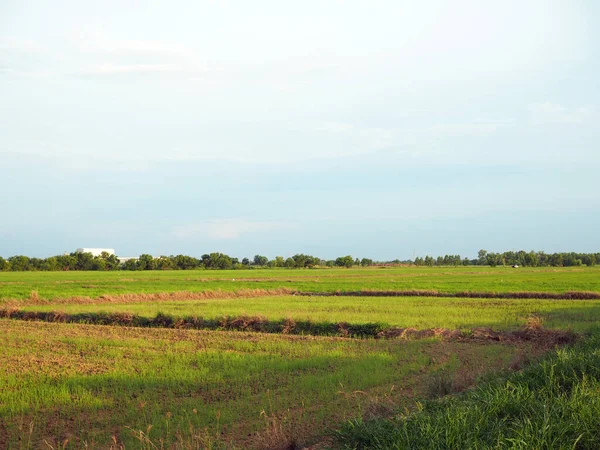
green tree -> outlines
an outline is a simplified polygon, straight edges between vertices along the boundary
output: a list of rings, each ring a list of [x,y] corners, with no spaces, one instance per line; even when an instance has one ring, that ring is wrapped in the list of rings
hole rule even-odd
[[[296,267],[296,263],[293,258],[289,257],[285,260],[285,267],[288,268],[294,268]]]
[[[350,255],[346,255],[346,256],[336,258],[335,263],[336,266],[341,267],[351,268],[352,267],[354,263],[354,259]]]
[[[104,264],[105,270],[116,270],[118,269],[120,264],[118,259],[116,255],[112,254],[110,254],[107,252],[102,252],[99,258],[103,260]]]
[[[71,254],[76,260],[74,269],[82,271],[91,270],[93,265],[94,258],[92,254],[88,252],[82,253],[76,252]]]
[[[58,269],[59,270],[67,271],[72,270],[76,270],[77,259],[74,256],[70,255],[60,255],[56,257]]]
[[[273,267],[279,267],[277,268],[285,267],[285,261],[283,257],[281,256],[276,256],[274,260],[273,261]]]
[[[487,250],[481,249],[478,252],[478,264],[481,265],[486,265],[487,263],[487,254],[488,254]]]
[[[123,270],[127,270],[134,271],[138,269],[137,261],[133,258],[129,259],[127,259],[121,266],[121,267]]]
[[[219,270],[230,269],[232,268],[232,260],[229,256],[218,252],[210,253],[207,263],[205,263],[205,267],[211,269],[215,269]]]
[[[165,256],[161,256],[155,260],[155,265],[157,270],[168,270],[173,268],[173,263],[171,259],[171,258]]]
[[[268,262],[268,258],[265,256],[259,255],[255,255],[253,261],[254,265],[261,266],[266,266]]]
[[[8,258],[9,265],[12,271],[26,271],[30,269],[29,265],[30,261],[29,257],[21,255],[16,255]]]
[[[147,254],[143,254],[139,256],[138,263],[138,270],[153,270],[156,268],[156,264],[154,259],[151,255]]]
[[[10,269],[10,262],[5,259],[1,257],[0,258],[0,271],[9,271]]]

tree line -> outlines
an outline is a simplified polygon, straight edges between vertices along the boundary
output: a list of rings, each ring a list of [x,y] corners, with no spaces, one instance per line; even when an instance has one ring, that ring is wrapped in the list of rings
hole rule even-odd
[[[46,258],[38,258],[21,255],[12,256],[6,259],[0,256],[0,271],[100,271],[123,270],[176,270],[209,269],[220,270],[266,268],[285,268],[296,269],[300,268],[370,266],[375,264],[373,260],[368,258],[355,259],[350,255],[339,257],[334,260],[325,260],[311,255],[299,254],[286,258],[280,256],[270,259],[261,255],[255,255],[253,259],[245,258],[241,259],[217,252],[203,255],[199,258],[186,255],[177,255],[154,257],[148,254],[143,254],[136,258],[127,259],[122,262],[115,255],[104,252],[98,256],[94,256],[90,253],[73,252],[69,254],[53,256]]]
[[[497,253],[480,250],[476,259],[463,258],[459,255],[432,256],[418,257],[413,260],[374,261],[368,258],[354,258],[350,255],[342,256],[332,260],[325,260],[311,255],[299,254],[286,258],[278,256],[272,259],[256,254],[252,259],[246,258],[240,259],[218,252],[203,255],[199,258],[186,255],[177,255],[154,257],[148,254],[142,254],[139,258],[120,261],[117,256],[104,252],[98,256],[94,256],[90,253],[73,253],[42,258],[29,257],[21,255],[12,256],[6,259],[0,256],[0,271],[100,271],[123,270],[182,270],[201,269],[218,270],[268,268],[280,268],[297,269],[319,267],[364,267],[379,265],[452,266],[468,265],[491,266],[514,265],[530,267],[552,266],[556,267],[571,266],[593,266],[600,262],[600,253],[577,253],[573,252],[557,253],[514,251]]]
[[[489,252],[483,249],[478,251],[478,258],[474,259],[464,258],[461,259],[460,255],[448,255],[435,257],[427,256],[423,258],[419,257],[415,259],[414,264],[418,266],[447,266],[470,265],[489,266],[493,267],[500,266],[547,267],[594,266],[600,262],[600,253],[582,253],[570,252],[548,253],[540,251],[510,251],[499,253]]]

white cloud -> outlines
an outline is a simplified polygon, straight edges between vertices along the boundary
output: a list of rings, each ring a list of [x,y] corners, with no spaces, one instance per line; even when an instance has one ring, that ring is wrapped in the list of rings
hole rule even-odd
[[[586,123],[598,118],[598,107],[591,105],[586,105],[578,107],[570,108],[551,102],[542,103],[530,105],[529,109],[531,122],[535,125],[558,124],[579,124]]]
[[[171,235],[178,239],[191,239],[205,237],[222,240],[236,239],[246,234],[257,233],[262,233],[279,230],[288,230],[296,228],[296,225],[288,222],[279,222],[251,221],[240,219],[218,219],[214,220],[209,220],[192,224],[176,226],[171,230]]]
[[[435,125],[430,128],[430,130],[433,134],[447,136],[478,136],[491,134],[505,128],[514,126],[514,121],[510,120],[505,120],[503,121],[478,121],[462,123],[456,123]]]
[[[179,71],[183,68],[170,64],[139,64],[121,65],[110,62],[106,62],[104,63],[90,66],[82,71],[86,74],[107,75],[113,74],[136,73],[169,72]]]

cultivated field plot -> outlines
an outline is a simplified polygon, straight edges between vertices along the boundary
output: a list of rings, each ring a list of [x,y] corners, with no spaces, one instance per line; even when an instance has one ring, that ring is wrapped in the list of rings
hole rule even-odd
[[[0,300],[29,298],[32,294],[47,299],[81,296],[94,298],[103,295],[112,295],[175,292],[181,291],[196,292],[220,290],[225,291],[236,291],[244,289],[278,289],[282,288],[307,292],[324,292],[373,290],[390,291],[417,289],[453,293],[466,291],[479,292],[508,292],[531,291],[556,293],[572,291],[591,291],[600,292],[600,267],[566,268],[525,268],[513,269],[509,267],[434,267],[430,268],[398,267],[391,268],[281,270],[213,271],[207,270],[180,271],[112,272],[20,272],[0,273]]]
[[[148,272],[0,273],[0,432],[0,448],[155,448],[296,448],[318,442],[350,418],[384,417],[418,409],[419,400],[460,392],[493,375],[520,369],[557,345],[565,345],[595,332],[600,317],[600,270],[596,268],[549,268],[529,269],[459,268],[415,268]],[[468,297],[472,292],[486,298]]]
[[[357,326],[370,324],[378,326],[373,329],[383,329],[391,327],[413,327],[418,329],[445,328],[468,330],[478,327],[490,327],[500,330],[517,329],[524,326],[531,317],[541,317],[546,328],[557,329],[571,329],[578,332],[583,332],[594,326],[600,318],[600,300],[493,299],[410,297],[268,296],[264,297],[242,297],[171,301],[136,301],[103,303],[101,299],[91,302],[81,303],[39,302],[32,304],[20,304],[19,309],[26,312],[57,312],[55,321],[61,321],[62,314],[78,316],[80,322],[94,323],[115,316],[115,323],[124,322],[127,317],[133,323],[134,316],[153,320],[159,318],[155,325],[150,323],[146,326],[166,326],[165,319],[172,319],[169,326],[177,326],[178,320],[185,319],[199,328],[232,327],[231,323],[237,319],[254,319],[265,323],[264,332],[269,322],[277,322],[283,324],[288,320],[313,326],[314,333],[307,327],[305,334],[325,333],[336,328],[317,325],[345,323]],[[296,333],[302,333],[302,329],[298,328]]]
[[[295,440],[301,443],[309,442],[342,420],[368,410],[376,411],[393,405],[412,407],[412,398],[428,394],[436,374],[444,371],[463,388],[475,382],[478,376],[539,355],[541,349],[529,343],[512,343],[444,342],[434,339],[405,341],[269,335],[254,333],[129,328],[0,320],[0,415],[3,425],[0,429],[0,447],[19,448],[19,442],[31,442],[34,449],[40,447],[45,440],[55,447],[68,439],[73,448],[81,448],[85,443],[105,449],[114,439],[128,448],[141,447],[135,435],[142,431],[158,446],[161,438],[171,445],[179,437],[189,443],[192,437],[207,444],[220,433],[219,442],[233,441],[240,448],[252,447],[267,448]]]

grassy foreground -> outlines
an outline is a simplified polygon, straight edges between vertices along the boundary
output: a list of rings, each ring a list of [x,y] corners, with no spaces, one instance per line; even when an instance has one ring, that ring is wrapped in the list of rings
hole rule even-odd
[[[413,396],[425,391],[431,375],[444,370],[467,385],[474,382],[479,375],[511,365],[511,361],[535,357],[541,351],[528,343],[484,345],[466,342],[444,342],[434,339],[411,341],[358,340],[335,338],[270,335],[251,333],[129,328],[0,320],[0,443],[0,448],[36,448],[42,447],[45,439],[55,448],[68,440],[66,448],[106,448],[114,441],[128,448],[144,448],[138,438],[142,435],[159,446],[162,439],[167,448],[178,441],[199,443],[192,448],[202,448],[215,441],[240,448],[266,448],[294,441],[306,444],[341,421],[381,404],[409,405]]]
[[[192,449],[208,448],[281,449],[314,442],[338,427],[336,448],[598,448],[600,339],[596,336],[573,348],[561,349],[547,362],[465,394],[437,401],[419,400],[463,391],[495,373],[519,369],[561,341],[553,338],[562,332],[547,330],[537,336],[515,332],[532,316],[547,328],[595,334],[600,312],[600,301],[589,296],[571,296],[569,300],[543,298],[537,293],[600,292],[600,268],[408,268],[148,272],[0,273],[0,316],[53,322],[0,319],[0,448]],[[421,290],[454,293],[455,297],[363,297],[288,295],[295,290],[327,294],[366,290],[388,291]],[[392,330],[447,328],[464,330],[457,339],[420,334],[384,334],[401,339],[356,339],[308,334],[370,336],[388,325]],[[537,298],[460,298],[472,292],[503,293],[529,292]],[[236,325],[241,317],[258,318],[259,327],[241,328]],[[189,324],[214,324],[213,331],[186,329]],[[239,332],[232,329],[262,330],[280,334]],[[490,327],[504,332],[494,334],[473,328]],[[293,332],[286,325],[297,322]]]
[[[545,328],[558,329],[571,329],[577,332],[584,332],[597,323],[600,318],[600,300],[485,299],[408,297],[269,296],[250,298],[224,298],[178,301],[119,303],[63,304],[37,304],[20,308],[25,311],[56,312],[81,315],[81,321],[93,321],[93,314],[132,314],[151,319],[161,316],[168,316],[173,323],[182,318],[199,318],[208,325],[213,322],[216,328],[225,318],[250,317],[262,317],[266,321],[284,321],[290,318],[297,322],[309,322],[315,325],[334,325],[343,321],[353,325],[377,324],[378,328],[399,327],[414,327],[420,329],[445,327],[454,329],[467,330],[477,327],[491,327],[504,330],[522,327],[530,316],[542,317]]]
[[[493,449],[600,449],[600,333],[596,332],[594,336],[570,348],[560,349],[540,364],[534,364],[520,373],[513,374],[506,379],[487,383],[466,394],[423,403],[417,412],[407,414],[401,413],[392,419],[379,419],[367,421],[356,419],[346,422],[336,433],[337,443],[344,449],[448,449],[470,448]]]
[[[532,291],[560,293],[570,291],[591,291],[600,292],[600,267],[542,268],[468,267],[399,267],[344,269],[307,269],[303,270],[267,269],[240,271],[222,271],[200,270],[183,271],[109,272],[0,272],[0,301],[10,299],[28,299],[34,290],[36,296],[47,299],[81,296],[94,298],[104,295],[155,293],[183,291],[198,292],[214,290],[235,291],[246,289],[276,289],[284,287],[305,292],[324,292],[374,290],[388,291],[418,289],[453,293],[465,291],[499,292]]]

